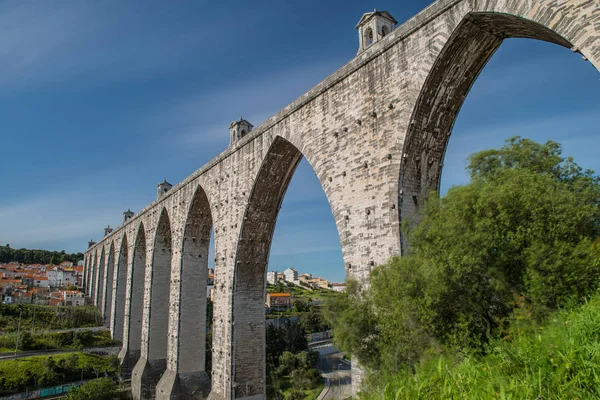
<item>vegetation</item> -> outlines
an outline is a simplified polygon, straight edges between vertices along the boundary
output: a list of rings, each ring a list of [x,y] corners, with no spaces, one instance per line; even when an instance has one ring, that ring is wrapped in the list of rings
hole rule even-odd
[[[119,363],[117,357],[105,357],[83,353],[68,353],[49,356],[38,356],[0,361],[0,395],[20,392],[37,387],[49,386],[84,379],[97,378],[105,376],[115,376],[119,371]]]
[[[372,271],[370,288],[362,290],[356,282],[349,282],[347,294],[328,302],[328,317],[333,324],[335,337],[339,345],[355,355],[361,363],[377,373],[371,378],[401,397],[453,398],[446,388],[452,387],[457,398],[479,398],[477,394],[463,395],[473,388],[463,386],[482,376],[501,358],[513,353],[515,365],[500,360],[484,397],[495,397],[495,388],[523,393],[511,378],[520,379],[542,398],[553,390],[544,383],[545,375],[559,368],[568,368],[566,375],[572,382],[583,381],[598,373],[597,364],[586,364],[590,375],[579,376],[572,363],[565,364],[564,353],[553,352],[549,357],[550,363],[536,372],[528,369],[544,359],[543,353],[536,353],[535,339],[549,347],[550,341],[569,337],[558,333],[544,341],[540,336],[515,335],[518,317],[526,316],[532,325],[556,317],[557,310],[570,310],[588,301],[600,284],[600,179],[590,171],[584,171],[570,158],[561,157],[561,146],[553,142],[542,144],[519,138],[511,138],[502,149],[484,151],[471,156],[468,165],[472,181],[467,185],[453,188],[441,199],[431,195],[418,222],[403,227],[411,249],[401,258],[395,258]],[[520,362],[513,346],[528,342],[529,347]],[[487,369],[478,375],[468,375],[466,370],[476,366]],[[415,382],[417,392],[409,392],[408,381]],[[590,343],[578,336],[582,341],[570,345],[585,346]],[[591,339],[598,338],[597,328],[589,333]],[[573,331],[571,338],[585,333]],[[504,380],[508,386],[495,385]],[[556,346],[569,346],[568,341]]]
[[[111,400],[118,397],[120,394],[117,385],[109,378],[102,378],[98,379],[95,379],[69,392],[67,396],[67,400]]]
[[[266,315],[268,319],[285,318],[298,318],[303,329],[306,334],[325,331],[330,329],[330,323],[324,318],[323,311],[323,303],[340,296],[340,293],[325,289],[307,288],[290,283],[279,282],[275,285],[267,285],[267,293],[290,293],[292,296],[293,307],[284,311],[272,312]]]
[[[0,332],[16,332],[18,327],[19,317],[21,320],[21,329],[30,329],[33,327],[37,330],[64,329],[82,327],[100,326],[102,322],[102,317],[100,311],[94,307],[43,306],[27,304],[0,304]]]
[[[484,357],[446,354],[424,360],[416,366],[415,371],[403,370],[398,374],[379,377],[372,375],[360,398],[371,399],[475,399],[495,398],[512,399],[571,399],[600,398],[600,334],[598,322],[600,318],[600,292],[592,300],[580,308],[570,312],[562,311],[552,315],[545,324],[539,324],[520,313],[504,337],[492,340]]]
[[[300,299],[309,302],[314,302],[319,303],[337,295],[339,293],[328,289],[307,287],[308,286],[299,286],[289,282],[279,282],[275,285],[267,284],[266,289],[267,293],[290,293],[293,299]]]
[[[0,263],[16,262],[26,264],[59,264],[65,261],[76,263],[84,258],[82,253],[67,254],[64,250],[62,251],[32,250],[21,248],[23,249],[12,249],[9,244],[0,247]]]
[[[313,398],[320,392],[319,388],[322,387],[322,377],[316,368],[319,358],[318,352],[310,351],[302,326],[297,322],[287,321],[280,326],[268,325],[266,332],[267,374],[267,394],[269,399],[300,399]]]
[[[87,330],[61,332],[31,333],[27,330],[20,333],[18,349],[22,351],[39,350],[74,349],[80,349],[86,347],[103,347],[120,345],[120,341],[111,339],[110,331],[106,330],[95,331]],[[13,352],[15,349],[17,334],[0,335],[0,353],[5,352]]]

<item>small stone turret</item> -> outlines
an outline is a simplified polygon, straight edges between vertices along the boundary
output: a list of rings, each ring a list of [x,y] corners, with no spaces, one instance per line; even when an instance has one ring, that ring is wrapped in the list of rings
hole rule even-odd
[[[388,34],[394,29],[397,22],[387,11],[377,11],[376,9],[372,12],[365,13],[357,24],[356,28],[359,34],[359,48],[358,53],[360,53],[372,45],[380,40]]]
[[[253,125],[246,120],[240,117],[240,121],[232,121],[229,127],[230,131],[230,145],[231,145],[249,133],[253,129]]]
[[[110,226],[106,226],[108,227],[104,228],[104,236],[108,236],[113,230]]]
[[[173,185],[167,182],[166,179],[163,182],[158,184],[157,191],[157,199],[159,198],[170,190],[173,186]]]
[[[90,248],[96,244],[96,242],[92,240],[91,239],[88,243],[88,248]]]
[[[123,222],[126,222],[132,218],[133,218],[134,214],[129,208],[127,211],[123,213]]]

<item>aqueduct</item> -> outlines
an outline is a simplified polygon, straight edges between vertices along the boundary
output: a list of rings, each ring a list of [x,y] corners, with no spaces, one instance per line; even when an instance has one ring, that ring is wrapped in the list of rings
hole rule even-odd
[[[400,222],[417,213],[426,192],[439,186],[444,153],[457,114],[476,77],[505,38],[530,38],[556,43],[582,55],[598,69],[600,65],[600,5],[597,0],[439,0],[392,31],[395,21],[387,12],[366,13],[359,24],[360,50],[355,58],[254,130],[246,121],[232,122],[230,147],[173,188],[159,185],[159,198],[136,215],[128,212],[122,225],[95,243],[91,242],[85,256],[85,286],[89,297],[103,312],[114,337],[124,341],[120,356],[126,369],[131,370],[134,398],[201,398],[209,394],[212,399],[265,399],[265,279],[272,234],[284,193],[299,161],[304,156],[318,177],[330,205],[338,231],[347,275],[366,284],[371,268],[402,252]],[[206,279],[211,227],[214,231],[215,259],[215,295],[213,327],[212,377],[204,371],[206,293],[203,289]],[[360,369],[353,368],[353,385],[359,385]]]

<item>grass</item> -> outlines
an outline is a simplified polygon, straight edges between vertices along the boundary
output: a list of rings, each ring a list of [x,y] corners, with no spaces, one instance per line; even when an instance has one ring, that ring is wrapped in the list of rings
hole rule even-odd
[[[84,347],[106,347],[119,345],[121,342],[111,338],[109,330],[92,331],[90,329],[77,332],[57,332],[37,333],[21,332],[19,351],[39,350],[78,349]],[[0,335],[0,353],[11,353],[15,351],[16,334],[12,333],[10,334]]]
[[[370,376],[369,383],[360,395],[361,399],[575,399],[600,399],[600,293],[582,307],[569,312],[564,311],[551,314],[545,323],[539,324],[526,320],[517,320],[504,337],[493,342],[486,356],[440,356],[421,362],[414,373],[406,371],[391,377]]]
[[[20,318],[21,322],[21,329],[31,329],[35,327],[36,330],[51,330],[98,326],[101,325],[102,317],[99,310],[94,307],[84,307],[64,306],[58,307],[27,304],[0,304],[0,333],[7,333],[16,332]]]
[[[292,393],[297,392],[295,393],[302,392],[304,400],[316,400],[319,395],[322,391],[324,386],[324,379],[321,379],[319,383],[315,385],[315,387],[311,389],[307,389],[303,390],[294,389],[291,377],[290,375],[286,375],[281,378],[281,391],[285,400],[293,397]]]
[[[37,356],[0,361],[0,395],[19,392],[41,386],[50,386],[56,384],[75,381],[82,379],[95,378],[118,373],[118,362],[116,357],[105,357],[78,352],[74,353],[54,354],[50,356]]]
[[[322,391],[324,386],[324,380],[323,380],[313,389],[305,391],[306,399],[307,400],[316,400]]]

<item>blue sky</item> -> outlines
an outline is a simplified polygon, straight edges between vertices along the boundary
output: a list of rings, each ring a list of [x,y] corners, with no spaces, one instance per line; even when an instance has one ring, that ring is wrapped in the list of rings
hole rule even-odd
[[[242,115],[257,126],[355,56],[359,39],[354,26],[362,14],[375,8],[387,10],[401,23],[428,5],[430,1],[256,1],[252,2],[160,1],[61,1],[44,2],[0,1],[0,128],[1,136],[0,177],[3,187],[0,199],[0,242],[22,247],[83,252],[89,239],[100,239],[105,225],[118,226],[126,208],[138,211],[154,199],[156,184],[164,178],[175,184],[224,150],[228,144],[228,123]],[[477,80],[457,120],[446,155],[441,190],[467,182],[464,159],[473,151],[500,146],[506,137],[519,135],[542,141],[552,139],[563,144],[565,154],[573,155],[582,166],[599,171],[600,73],[578,55],[552,44],[513,38],[505,42]],[[289,266],[338,281],[345,277],[335,223],[315,175],[304,161],[292,180],[277,222],[269,268],[281,270]]]

